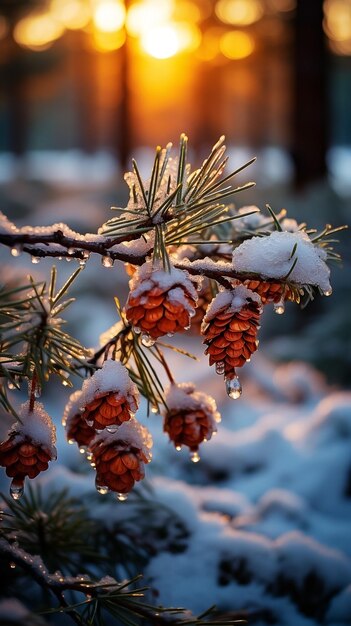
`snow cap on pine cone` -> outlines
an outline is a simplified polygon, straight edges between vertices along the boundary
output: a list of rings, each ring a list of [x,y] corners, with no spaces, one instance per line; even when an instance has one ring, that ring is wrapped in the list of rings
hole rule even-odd
[[[152,437],[148,430],[133,418],[129,421],[124,423],[113,433],[104,430],[95,437],[91,444],[91,449],[93,461],[96,467],[96,485],[99,492],[105,493],[109,490],[122,494],[127,494],[133,487],[135,482],[144,478],[144,465],[151,460]]]
[[[131,418],[137,410],[139,405],[139,393],[137,387],[130,378],[127,369],[120,362],[109,359],[105,361],[102,367],[95,372],[91,378],[85,380],[82,387],[80,399],[83,411],[82,416],[87,421],[88,425],[98,430],[111,426],[117,426]]]
[[[326,263],[327,254],[325,250],[313,244],[306,232],[299,230],[295,232],[276,231],[265,237],[254,237],[246,240],[233,250],[233,266],[235,271],[242,272],[256,273],[264,277],[281,279],[289,274],[289,281],[301,285],[309,284],[320,288],[322,292],[327,293],[331,290],[329,279],[330,271]],[[296,258],[296,264],[290,274],[289,273]],[[296,245],[295,253],[291,255]]]
[[[216,423],[220,422],[221,418],[216,406],[215,400],[210,396],[201,391],[196,390],[194,383],[182,383],[180,384],[171,384],[166,391],[165,400],[167,407],[163,409],[164,425],[164,431],[168,433],[176,448],[179,448],[184,445],[188,446],[192,452],[196,452],[199,446],[203,441],[211,439],[213,433],[217,431]],[[198,460],[197,454],[192,460]]]
[[[165,335],[183,331],[190,327],[191,319],[194,315],[198,297],[194,283],[190,278],[188,272],[171,267],[170,271],[165,271],[160,264],[155,265],[150,261],[146,261],[135,273],[130,281],[130,291],[126,307],[126,316],[129,321],[145,335],[145,345],[147,345],[147,338],[150,338],[150,344],[159,337]]]

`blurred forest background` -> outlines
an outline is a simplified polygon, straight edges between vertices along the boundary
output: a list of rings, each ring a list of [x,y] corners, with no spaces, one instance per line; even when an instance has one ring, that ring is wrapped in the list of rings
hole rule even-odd
[[[225,134],[233,168],[256,154],[259,158],[247,175],[258,185],[238,198],[241,205],[257,204],[263,211],[267,201],[277,212],[284,206],[291,216],[318,228],[331,221],[334,226],[350,222],[351,196],[351,8],[350,0],[90,0],[0,0],[0,209],[19,224],[47,224],[64,221],[77,230],[93,232],[108,218],[110,205],[123,205],[128,198],[122,172],[130,168],[132,155],[146,174],[156,144],[177,143],[180,132],[188,133],[194,161],[198,165],[221,134]],[[351,334],[349,308],[351,298],[349,245],[347,232],[340,235],[345,269],[333,271],[334,297],[318,300],[302,313],[292,306],[278,325],[269,312],[264,326],[266,354],[275,359],[306,359],[324,371],[331,381],[349,385],[351,369]],[[115,288],[116,274],[94,288],[96,297],[110,298]],[[2,257],[8,271],[11,263],[7,250]],[[87,299],[91,282],[81,285]]]

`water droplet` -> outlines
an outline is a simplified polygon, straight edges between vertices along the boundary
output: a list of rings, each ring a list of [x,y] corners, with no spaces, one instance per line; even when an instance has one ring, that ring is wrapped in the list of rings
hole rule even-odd
[[[324,291],[323,294],[324,296],[328,296],[327,297],[332,295],[333,291],[331,287],[329,289]]]
[[[224,362],[220,361],[215,364],[215,370],[218,375],[223,375],[225,371],[225,366]]]
[[[8,381],[7,384],[9,390],[13,390],[17,388],[16,387],[11,381]]]
[[[149,334],[145,333],[142,333],[141,338],[141,343],[146,347],[152,347],[155,343],[156,340],[152,338]]]
[[[114,263],[114,259],[112,259],[109,255],[108,257],[107,255],[102,257],[101,262],[104,267],[109,268],[113,267]]]
[[[193,463],[196,463],[200,461],[200,457],[197,451],[190,453],[190,458]]]
[[[73,260],[71,258],[67,256],[66,259],[67,262],[71,262]]]
[[[73,255],[75,252],[76,251],[74,247],[69,247],[67,251],[69,255]]]
[[[119,426],[116,424],[112,424],[108,426],[107,425],[106,429],[109,433],[113,434],[118,431]]]
[[[83,257],[83,258],[88,259],[90,256],[90,252],[88,250],[84,250],[82,251]]]
[[[31,258],[32,265],[33,264],[38,264],[40,262],[40,258],[36,256],[33,255]]]
[[[158,413],[158,407],[154,405],[152,406],[151,407],[151,413],[156,414]]]
[[[257,338],[257,340],[255,340],[256,349],[257,347],[258,349],[260,342]]]
[[[11,497],[15,500],[19,500],[23,494],[24,492],[24,480],[16,479],[14,478],[11,483],[10,489],[10,493]]]
[[[190,311],[189,309],[189,317],[192,318],[196,315],[196,313],[195,309],[191,309]]]
[[[87,460],[90,461],[92,460],[93,456],[92,452],[90,451],[88,451],[86,455]]]
[[[60,261],[64,258],[61,256],[57,257],[58,260]]]
[[[85,454],[85,453],[87,449],[85,446],[81,446],[79,447],[79,451],[81,454]]]
[[[67,380],[63,380],[62,383],[63,386],[69,386],[69,382]]]
[[[34,393],[34,397],[36,398],[40,398],[41,394],[41,388],[38,386],[36,386]]]
[[[174,333],[170,332],[166,334],[168,335],[167,336],[170,338],[172,338],[174,335]]]
[[[284,299],[281,299],[280,301],[274,304],[274,310],[276,314],[280,315],[284,314],[285,310],[285,306]]]
[[[10,568],[13,569],[15,569],[16,566],[14,562],[11,562],[10,564]]]
[[[11,254],[13,257],[17,257],[21,255],[22,251],[22,246],[19,245],[15,245],[11,250]]]
[[[122,502],[122,501],[126,501],[128,496],[128,494],[119,493],[118,492],[116,496],[118,500]]]
[[[86,263],[86,259],[82,258],[84,259],[79,259],[79,263],[80,267],[85,267]]]
[[[239,379],[237,375],[230,379],[229,378],[225,380],[227,396],[228,395],[231,399],[237,399],[241,396],[242,392],[242,387]]]
[[[96,489],[101,495],[105,495],[109,492],[109,488],[106,485],[100,484],[96,479],[95,484]]]
[[[184,329],[186,331],[188,331],[191,327],[190,323],[189,325],[185,326]]]
[[[177,445],[176,447],[175,445],[175,449],[178,451],[180,451],[182,447],[181,445]]]

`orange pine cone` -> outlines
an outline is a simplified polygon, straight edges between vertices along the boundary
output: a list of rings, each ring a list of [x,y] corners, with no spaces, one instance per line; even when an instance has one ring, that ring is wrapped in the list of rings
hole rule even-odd
[[[260,295],[263,304],[272,303],[278,303],[284,299],[290,299],[291,293],[289,288],[286,284],[277,282],[272,282],[253,280],[246,280],[243,284],[249,289]]]
[[[183,445],[189,446],[191,452],[197,452],[199,445],[206,440],[211,439],[213,433],[217,431],[216,424],[221,419],[216,406],[214,399],[202,392],[195,390],[195,386],[191,383],[184,383],[177,385],[173,384],[169,388],[166,393],[165,399],[167,407],[164,412],[164,421],[163,430],[168,433],[170,439],[178,450]],[[192,456],[193,460],[198,460],[198,455]]]
[[[120,494],[126,494],[130,492],[136,482],[144,478],[144,465],[150,461],[151,457],[149,450],[152,444],[152,440],[147,430],[133,419],[120,427],[115,434],[103,433],[96,436],[91,445],[92,460],[96,467],[96,487],[102,494],[110,490]]]
[[[66,433],[67,441],[70,443],[76,442],[82,449],[89,446],[92,440],[95,436],[96,432],[93,428],[89,426],[82,416],[82,413],[78,413],[71,417],[66,426]]]
[[[12,496],[17,499],[22,495],[24,487],[24,482],[26,477],[33,479],[41,472],[47,470],[49,461],[56,459],[56,451],[53,444],[55,440],[55,430],[48,415],[45,412],[41,404],[37,404],[38,409],[30,413],[26,402],[19,412],[20,417],[24,423],[17,423],[9,433],[7,439],[0,444],[0,465],[6,467],[6,474],[13,479],[10,490]]]
[[[131,418],[135,411],[136,399],[133,405],[134,411],[132,411],[132,406],[130,401],[120,393],[110,392],[94,399],[86,405],[83,413],[81,414],[87,425],[93,430],[100,430],[113,425],[118,426]]]
[[[197,299],[196,289],[190,279],[187,272],[176,269],[172,267],[170,272],[158,268],[154,269],[150,261],[140,267],[130,282],[131,289],[126,306],[126,318],[145,335],[145,346],[149,338],[150,344],[159,337],[167,334],[172,335],[177,332],[181,332],[190,327],[191,318],[194,316]]]
[[[78,394],[77,398],[71,395],[71,403],[73,400],[74,406],[72,410],[69,403],[67,407],[68,414],[74,414],[81,410],[82,417],[91,429],[100,430],[111,427],[118,427],[124,422],[129,421],[138,408],[139,394],[136,386],[129,377],[128,370],[118,361],[108,360],[103,363],[102,368],[97,370],[92,377],[84,381],[82,389]]]
[[[203,319],[206,313],[207,309],[213,298],[213,295],[210,287],[210,283],[208,279],[204,279],[201,290],[198,294],[197,306],[195,312],[195,314],[192,320],[191,325],[193,331],[200,332]]]
[[[230,379],[235,376],[235,368],[243,366],[257,348],[256,340],[261,310],[261,301],[259,295],[240,284],[232,290],[220,292],[212,302],[206,314],[202,327],[202,333],[204,337],[204,342],[207,346],[205,353],[209,355],[209,365],[216,364],[216,370],[218,374],[224,374],[225,378]]]

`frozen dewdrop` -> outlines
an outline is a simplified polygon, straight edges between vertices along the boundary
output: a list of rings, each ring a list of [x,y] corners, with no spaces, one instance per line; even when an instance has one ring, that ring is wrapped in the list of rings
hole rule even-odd
[[[156,414],[158,413],[158,407],[154,405],[152,406],[151,407],[151,413]]]
[[[10,381],[8,381],[7,384],[8,389],[11,390],[13,390],[17,387]]]
[[[95,483],[95,487],[99,494],[104,495],[105,495],[109,492],[109,488],[107,486],[101,485],[96,482]]]
[[[113,267],[114,263],[114,259],[107,255],[102,257],[101,262],[104,267],[109,268]]]
[[[14,478],[11,483],[10,490],[10,494],[13,499],[17,501],[21,498],[24,492],[24,481],[19,479]]]
[[[323,290],[323,295],[328,297],[332,295],[333,291],[331,287],[330,288],[324,291]]]
[[[38,264],[40,262],[40,258],[36,256],[32,255],[31,258],[32,265],[33,264]]]
[[[176,451],[181,451],[182,447],[181,445],[176,445],[178,446],[175,446]]]
[[[117,493],[116,496],[117,499],[122,502],[127,500],[128,496],[127,494],[119,493]]]
[[[116,424],[112,424],[106,427],[107,432],[111,433],[112,434],[116,433],[119,427],[120,426]],[[132,418],[132,413],[131,416]]]
[[[93,458],[93,454],[89,451],[88,453],[87,451],[86,457],[88,461],[91,461]]]
[[[195,451],[190,454],[190,458],[193,463],[196,463],[200,461],[200,457],[197,451]]]
[[[220,361],[215,364],[215,370],[218,375],[223,375],[225,371],[225,366],[224,362]]]
[[[284,314],[285,310],[285,306],[284,299],[282,299],[278,301],[280,302],[275,303],[274,306],[274,310],[276,314],[280,315]]]
[[[36,386],[34,393],[34,397],[38,399],[39,398],[41,397],[41,388],[38,386]]]
[[[21,255],[22,251],[22,246],[19,245],[15,245],[11,250],[11,255],[14,257],[19,257]]]
[[[155,339],[154,339],[149,335],[146,333],[142,333],[141,338],[141,343],[146,347],[152,347],[155,343]]]
[[[229,378],[225,380],[226,388],[227,395],[232,399],[239,399],[242,393],[242,387],[238,376],[237,375],[230,379]]]
[[[73,439],[68,439],[68,444],[71,445],[75,443],[75,440]]]
[[[16,565],[14,562],[10,562],[10,564],[9,564],[11,569],[15,569]]]
[[[79,451],[81,454],[85,454],[87,449],[85,446],[81,446],[79,449]]]

